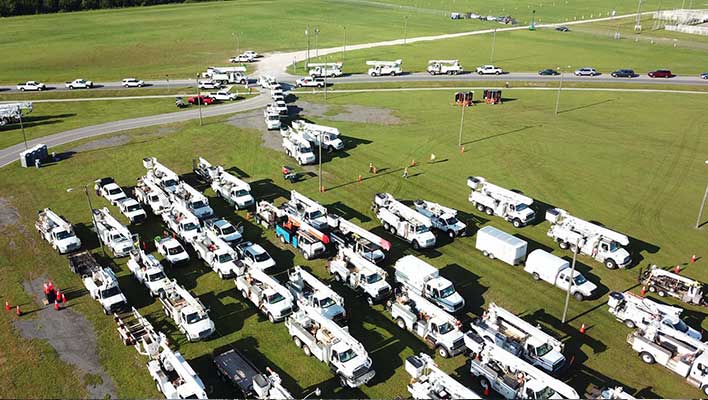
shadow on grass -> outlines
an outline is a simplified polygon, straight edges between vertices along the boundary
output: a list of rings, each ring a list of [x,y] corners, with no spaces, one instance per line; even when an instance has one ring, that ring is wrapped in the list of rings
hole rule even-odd
[[[479,283],[480,276],[474,273],[467,268],[455,263],[447,265],[440,270],[440,274],[452,282],[457,290],[466,301],[465,310],[470,311],[476,315],[482,315],[484,302],[483,294],[489,289]]]
[[[481,142],[503,136],[519,133],[531,128],[539,127],[540,125],[534,126],[524,126],[524,127],[508,131],[491,135],[484,137],[471,140],[462,143],[463,147],[465,145]]]

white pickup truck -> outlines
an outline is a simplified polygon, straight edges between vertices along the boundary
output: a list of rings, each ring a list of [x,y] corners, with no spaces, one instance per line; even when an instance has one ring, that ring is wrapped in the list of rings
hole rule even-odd
[[[46,88],[45,84],[40,82],[34,81],[28,81],[24,83],[18,83],[17,86],[17,90],[24,91],[39,91],[46,90]]]
[[[156,297],[165,292],[165,287],[169,284],[169,280],[165,274],[162,265],[153,255],[142,250],[134,250],[130,255],[127,265],[136,280],[145,286],[149,291],[151,296]]]
[[[129,197],[127,197],[120,201],[116,204],[119,209],[124,216],[128,218],[131,223],[134,224],[143,222],[148,218],[146,213],[138,201]]]
[[[213,92],[209,93],[209,97],[213,98],[214,100],[223,101],[235,101],[238,97],[238,95],[225,90],[220,90],[222,91]]]
[[[240,259],[250,268],[259,270],[266,272],[275,267],[275,262],[269,254],[261,245],[250,242],[242,242],[236,246],[236,250]]]
[[[493,65],[484,65],[476,68],[476,72],[480,75],[499,75],[504,73],[504,71],[500,68]]]
[[[154,244],[159,253],[173,266],[188,262],[190,258],[184,248],[177,239],[167,236],[163,238],[158,236],[154,240]]]
[[[74,81],[68,82],[65,83],[65,87],[71,89],[69,90],[78,89],[86,89],[93,88],[95,84],[91,81],[82,79],[75,79]]]

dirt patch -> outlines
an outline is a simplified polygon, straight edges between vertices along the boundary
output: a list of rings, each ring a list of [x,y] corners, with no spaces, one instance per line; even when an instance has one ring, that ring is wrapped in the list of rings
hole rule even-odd
[[[57,311],[50,306],[43,306],[41,301],[44,296],[42,288],[47,278],[43,276],[34,280],[23,282],[24,290],[34,298],[41,308],[36,313],[35,319],[24,318],[14,321],[14,326],[24,338],[46,340],[58,353],[61,360],[75,366],[85,374],[83,378],[89,398],[105,398],[107,394],[112,398],[116,398],[116,388],[110,376],[106,373],[101,364],[98,356],[96,335],[89,321],[82,315],[68,308]]]
[[[91,141],[75,147],[69,150],[71,152],[78,152],[95,150],[124,145],[130,142],[131,139],[129,135],[121,134],[122,135],[111,136],[104,138]]]
[[[339,108],[341,111],[334,113],[330,111],[330,107],[324,104],[304,102],[301,101],[297,104],[302,108],[305,115],[321,118],[333,121],[338,121],[385,125],[396,125],[402,122],[400,118],[395,115],[393,110],[384,108],[377,108],[358,105],[344,105]]]
[[[148,134],[142,135],[145,137],[162,137],[167,136],[178,131],[178,128],[175,126],[163,126],[152,132]]]
[[[19,213],[17,209],[12,206],[9,200],[0,197],[0,232],[4,230],[7,227],[12,226],[17,224],[19,220]]]

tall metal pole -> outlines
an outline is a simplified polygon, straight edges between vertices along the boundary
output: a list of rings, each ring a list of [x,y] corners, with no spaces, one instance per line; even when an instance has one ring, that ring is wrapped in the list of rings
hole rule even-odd
[[[319,171],[318,175],[319,181],[319,190],[321,191],[323,186],[322,177],[322,132],[320,132],[319,135]]]
[[[97,229],[95,218],[93,210],[94,210],[92,204],[88,190],[87,185],[84,185],[84,190],[88,203],[90,210],[93,228],[96,233],[98,241],[101,247],[102,252],[104,257],[106,256],[105,248]]]
[[[343,26],[343,43],[342,54],[341,59],[343,63],[344,61],[344,55],[346,51],[346,26]]]
[[[462,142],[462,135],[464,123],[464,118],[466,105],[463,102],[461,114],[461,120],[459,133],[458,142],[458,146],[460,149],[462,145],[461,140]]]
[[[560,95],[562,90],[563,78],[563,71],[559,66],[558,69],[560,72],[560,81],[558,90],[557,95],[555,110],[555,114],[557,115],[559,111],[559,105]]]
[[[307,24],[307,28],[306,28],[305,32],[307,43],[307,64],[311,63],[310,62],[310,47],[309,28],[309,24]]]
[[[166,80],[168,89],[169,92],[171,88],[170,89],[169,76],[168,74],[164,75],[166,76]]]
[[[199,74],[197,74],[196,77],[196,99],[198,104],[199,110],[199,123],[201,127],[203,125],[202,114],[202,100],[200,96],[199,85]]]
[[[701,204],[698,215],[695,228],[697,229],[699,228],[706,200],[708,197],[708,186],[707,184],[706,188]],[[708,165],[708,160],[706,160],[706,164]]]
[[[22,119],[22,108],[19,108],[19,122],[20,124],[23,137],[23,139],[26,151],[28,148],[28,146],[25,131]]]
[[[492,65],[494,61],[495,45],[496,36],[497,28],[494,28],[493,37],[492,50],[490,59],[490,63],[492,63]]]
[[[318,49],[318,40],[319,28],[315,28],[315,46],[316,58],[320,57],[319,56]]]
[[[642,0],[638,0],[638,5],[636,19],[635,27],[635,31],[641,31],[641,6]]]
[[[579,242],[580,241],[576,240],[575,247],[573,251],[573,257],[570,275],[569,278],[566,297],[562,319],[562,323],[566,322],[567,311],[569,302],[575,269],[577,254],[578,252]]]
[[[403,44],[405,45],[407,41],[407,26],[408,16],[405,16],[404,19],[404,37]]]
[[[324,99],[326,102],[327,98],[327,71],[325,66],[324,71]]]

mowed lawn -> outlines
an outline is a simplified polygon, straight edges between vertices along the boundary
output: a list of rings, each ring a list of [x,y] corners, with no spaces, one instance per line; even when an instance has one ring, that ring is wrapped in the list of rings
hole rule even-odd
[[[639,397],[687,398],[700,394],[663,367],[644,365],[624,340],[630,331],[610,316],[604,303],[610,290],[638,290],[635,276],[648,262],[664,266],[686,264],[693,253],[705,257],[707,231],[693,229],[708,171],[704,163],[708,145],[704,137],[706,95],[569,91],[562,92],[560,114],[553,115],[556,92],[504,90],[505,104],[494,106],[479,104],[465,111],[464,155],[457,149],[460,109],[451,105],[453,92],[331,93],[328,97],[330,119],[347,110],[347,104],[390,110],[400,123],[388,125],[330,121],[308,115],[306,102],[323,102],[321,96],[303,95],[299,101],[305,117],[338,127],[347,138],[347,149],[324,164],[325,193],[318,193],[316,176],[306,175],[305,181],[292,185],[281,179],[280,166],[294,164],[280,152],[262,147],[261,134],[223,122],[225,118],[211,119],[201,128],[194,122],[173,126],[176,132],[156,137],[152,128],[131,132],[132,142],[122,147],[81,153],[48,169],[21,169],[15,165],[0,170],[0,195],[21,213],[19,224],[7,226],[0,237],[1,293],[15,301],[30,302],[20,285],[23,280],[46,273],[65,288],[81,288],[80,280],[69,272],[65,260],[38,238],[32,227],[38,208],[51,207],[78,225],[82,240],[101,254],[89,230],[90,218],[81,186],[105,175],[128,187],[143,173],[142,157],[154,156],[191,181],[191,160],[199,155],[227,168],[236,167],[246,174],[257,197],[282,202],[292,188],[309,195],[333,211],[384,236],[395,244],[389,259],[415,253],[407,245],[383,232],[369,207],[373,194],[386,191],[407,202],[421,198],[457,208],[473,233],[482,225],[493,225],[527,240],[531,249],[543,248],[568,258],[546,235],[547,222],[517,230],[499,219],[478,214],[467,201],[466,177],[475,174],[533,197],[540,208],[556,206],[629,235],[636,264],[632,269],[611,271],[581,256],[577,268],[599,287],[599,298],[580,303],[571,299],[568,326],[560,323],[565,294],[544,283],[535,282],[523,270],[483,258],[474,248],[474,236],[456,240],[420,254],[454,282],[467,300],[469,316],[480,315],[484,306],[493,301],[539,324],[565,341],[566,355],[574,361],[566,380],[582,395],[588,385],[620,385]],[[342,391],[326,366],[296,349],[282,324],[272,325],[241,299],[231,280],[221,281],[199,261],[166,272],[194,293],[209,307],[219,333],[213,340],[187,344],[159,307],[128,275],[124,258],[114,265],[129,301],[153,322],[187,358],[209,388],[211,398],[236,395],[215,377],[210,352],[229,343],[248,351],[260,367],[273,366],[297,398],[320,386],[324,397],[406,397],[409,378],[403,368],[405,357],[423,351],[430,352],[419,339],[399,330],[379,305],[371,308],[345,288],[332,285],[346,300],[352,334],[366,346],[377,372],[371,386]],[[6,397],[78,397],[86,394],[64,367],[47,383],[35,360],[63,365],[45,343],[20,339],[10,325],[15,316],[0,317],[0,342],[7,344],[0,367],[0,383]],[[145,366],[145,359],[120,343],[112,319],[103,315],[97,303],[85,296],[72,301],[73,309],[86,315],[97,331],[100,358],[117,383],[120,397],[157,397]],[[217,213],[245,226],[247,239],[260,241],[277,260],[280,280],[286,269],[299,263],[328,281],[324,260],[307,261],[275,241],[273,232],[264,232],[208,192]],[[442,368],[481,393],[466,368],[464,355],[450,360],[438,360]],[[696,328],[708,327],[703,309],[687,306],[686,320]],[[703,281],[708,279],[706,258],[701,259],[681,273]],[[153,217],[148,224],[133,229],[144,238],[151,238],[164,229]],[[401,178],[402,168],[416,160],[408,180]],[[366,173],[370,160],[379,168],[378,176]],[[589,328],[584,336],[577,332],[582,323]],[[436,164],[426,163],[431,153],[437,156]],[[95,207],[108,204],[102,200],[94,200]]]

